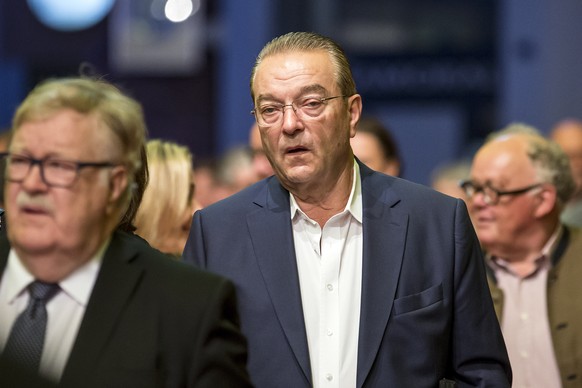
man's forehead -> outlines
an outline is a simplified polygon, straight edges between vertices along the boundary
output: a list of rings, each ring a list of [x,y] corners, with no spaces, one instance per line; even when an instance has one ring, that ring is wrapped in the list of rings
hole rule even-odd
[[[12,146],[21,148],[22,147],[34,146],[36,150],[50,152],[54,149],[66,149],[68,146],[73,151],[78,152],[82,156],[99,147],[100,144],[110,136],[108,129],[104,127],[98,118],[94,115],[85,115],[74,111],[64,110],[40,119],[24,121],[14,132],[13,135]]]
[[[516,179],[522,178],[534,172],[533,167],[526,152],[522,149],[502,146],[502,147],[491,145],[492,146],[479,152],[474,160],[471,172],[472,177],[481,180],[485,179],[499,185],[508,184],[512,182]]]
[[[295,53],[275,55],[267,58],[258,66],[256,74],[256,79],[268,79],[275,78],[284,80],[303,76],[316,75],[324,75],[333,74],[333,64],[326,53],[309,52],[302,53]]]

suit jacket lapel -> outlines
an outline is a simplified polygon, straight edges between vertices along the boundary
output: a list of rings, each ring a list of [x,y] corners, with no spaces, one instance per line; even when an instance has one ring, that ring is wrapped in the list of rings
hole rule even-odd
[[[137,284],[143,272],[142,268],[136,265],[130,265],[131,260],[135,257],[136,252],[132,244],[121,244],[122,239],[128,238],[116,233],[113,237],[103,259],[101,268],[93,290],[75,342],[61,380],[62,384],[68,386],[83,386],[83,382],[90,376],[90,372],[98,361],[102,350],[108,342],[109,335],[114,328],[119,316],[122,312],[123,308]]]
[[[5,231],[1,231],[0,234],[0,279],[6,267],[6,266],[9,253],[10,249],[10,246]]]
[[[272,178],[269,182],[267,189],[258,196],[255,203],[262,208],[249,214],[247,220],[258,264],[279,321],[298,362],[302,369],[307,380],[311,383],[311,372],[298,276],[290,216],[289,193],[280,185],[276,179]]]
[[[401,267],[405,243],[408,220],[408,215],[395,207],[400,200],[390,188],[385,178],[375,175],[370,175],[371,171],[367,167],[360,165],[362,180],[363,208],[363,263],[361,307],[358,349],[357,386],[362,387],[367,376],[371,369],[381,344],[392,308]]]

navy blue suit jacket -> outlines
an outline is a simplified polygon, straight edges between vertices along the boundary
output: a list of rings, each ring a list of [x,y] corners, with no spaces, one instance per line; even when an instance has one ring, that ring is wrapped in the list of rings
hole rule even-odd
[[[511,375],[508,358],[488,288],[479,244],[470,222],[464,202],[438,193],[423,186],[375,172],[360,163],[363,201],[363,273],[357,373],[357,387],[437,387],[441,377],[455,380],[458,387],[510,387]],[[256,387],[308,387],[312,385],[310,365],[293,240],[288,193],[274,176],[195,214],[190,235],[183,254],[186,261],[232,279],[236,285],[242,329],[249,342],[249,371]]]

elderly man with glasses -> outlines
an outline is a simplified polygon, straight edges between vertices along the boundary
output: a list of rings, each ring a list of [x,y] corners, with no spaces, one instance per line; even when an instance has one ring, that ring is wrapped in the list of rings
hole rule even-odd
[[[451,385],[455,380],[458,387],[510,387],[511,375],[509,363],[487,285],[480,248],[463,201],[446,196],[422,186],[371,170],[355,158],[349,140],[355,135],[362,110],[362,97],[358,94],[345,53],[334,41],[318,34],[301,32],[284,34],[268,43],[259,54],[251,76],[251,93],[264,151],[276,174],[228,198],[195,213],[183,259],[233,279],[240,295],[241,327],[249,342],[249,370],[253,383],[260,388],[282,387],[305,388],[401,387],[428,388]]]
[[[582,385],[582,304],[579,299],[582,288],[582,234],[580,230],[560,224],[560,212],[574,190],[574,184],[566,155],[558,145],[542,137],[535,129],[519,124],[514,124],[493,135],[477,152],[473,160],[470,180],[460,183],[468,198],[469,210],[485,254],[491,291],[510,357],[516,387],[578,387]]]
[[[250,387],[245,367],[247,343],[239,330],[234,287],[228,280],[192,268],[167,257],[136,236],[115,230],[130,201],[135,172],[140,166],[146,129],[140,105],[109,83],[85,78],[48,80],[35,88],[16,111],[8,153],[1,154],[5,164],[7,234],[0,235],[0,345],[2,359],[31,375],[38,374],[62,387]]]

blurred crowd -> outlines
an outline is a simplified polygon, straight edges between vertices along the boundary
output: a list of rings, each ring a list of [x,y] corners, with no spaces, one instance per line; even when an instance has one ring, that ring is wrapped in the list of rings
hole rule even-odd
[[[248,129],[248,141],[213,159],[199,159],[185,146],[166,139],[148,139],[140,104],[109,83],[84,77],[46,81],[35,88],[16,111],[12,129],[0,135],[2,229],[0,235],[0,383],[51,386],[55,380],[66,387],[87,386],[247,387],[252,386],[326,386],[340,377],[346,382],[329,387],[382,386],[420,380],[419,386],[452,386],[454,379],[470,386],[578,387],[582,377],[582,306],[577,299],[582,269],[582,121],[569,117],[544,130],[517,121],[492,131],[469,158],[454,158],[434,167],[429,188],[403,179],[406,167],[393,130],[378,118],[362,115],[362,102],[341,49],[330,39],[312,33],[290,33],[269,43],[260,54],[252,74],[255,122]],[[360,381],[360,358],[370,354],[368,380]],[[26,374],[27,367],[41,372],[48,382]],[[328,77],[336,65],[344,76]]]

